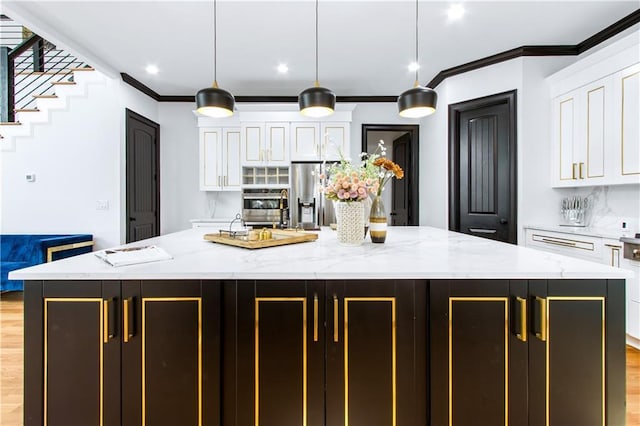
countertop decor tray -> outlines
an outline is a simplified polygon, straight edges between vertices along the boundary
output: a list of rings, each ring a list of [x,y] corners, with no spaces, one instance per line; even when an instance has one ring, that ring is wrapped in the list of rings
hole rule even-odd
[[[292,244],[318,240],[318,235],[314,233],[291,230],[286,230],[270,229],[273,238],[266,240],[261,240],[249,241],[241,237],[234,237],[228,234],[220,233],[215,233],[205,234],[203,238],[208,241],[250,249],[257,249]]]

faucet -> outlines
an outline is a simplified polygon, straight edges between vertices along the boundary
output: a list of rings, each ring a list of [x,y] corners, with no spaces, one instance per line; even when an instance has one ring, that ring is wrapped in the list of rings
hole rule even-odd
[[[279,225],[280,229],[284,229],[285,227],[285,217],[284,212],[289,209],[288,200],[288,193],[287,189],[282,189],[280,192],[280,200],[279,204],[280,216],[280,220]],[[285,209],[284,204],[284,200],[287,199],[287,206]],[[286,222],[288,223],[288,219]]]

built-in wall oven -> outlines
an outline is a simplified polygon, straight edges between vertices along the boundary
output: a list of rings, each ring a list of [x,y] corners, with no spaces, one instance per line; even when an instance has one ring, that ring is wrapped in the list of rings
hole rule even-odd
[[[275,224],[278,227],[283,228],[288,226],[289,222],[289,193],[288,189],[276,188],[244,188],[242,194],[242,216],[247,226],[266,226],[271,227]]]

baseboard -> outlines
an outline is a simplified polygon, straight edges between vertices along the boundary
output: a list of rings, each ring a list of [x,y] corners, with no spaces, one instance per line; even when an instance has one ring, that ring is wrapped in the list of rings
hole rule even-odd
[[[626,343],[627,345],[639,350],[640,350],[640,339],[637,339],[627,334],[626,337]]]

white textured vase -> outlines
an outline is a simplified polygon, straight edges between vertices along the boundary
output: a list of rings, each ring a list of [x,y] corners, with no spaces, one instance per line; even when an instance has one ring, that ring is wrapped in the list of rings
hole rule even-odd
[[[337,225],[337,236],[339,244],[349,246],[356,246],[361,245],[364,239],[364,206],[362,202],[355,201],[351,202],[336,202],[335,205]]]

